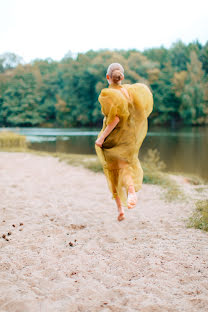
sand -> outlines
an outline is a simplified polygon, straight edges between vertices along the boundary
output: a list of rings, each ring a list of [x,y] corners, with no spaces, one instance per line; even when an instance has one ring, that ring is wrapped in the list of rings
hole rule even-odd
[[[1,153],[0,155],[0,295],[0,311],[37,312],[101,311],[180,312],[208,311],[208,233],[192,228],[186,228],[185,221],[192,213],[194,206],[194,201],[203,196],[194,187],[186,184],[182,186],[189,196],[189,200],[166,203],[162,197],[164,190],[160,186],[144,185],[138,195],[138,203],[135,209],[126,211],[126,220],[117,222],[116,206],[110,195],[104,175],[100,173],[95,173],[81,167],[70,166],[52,157],[45,157],[22,153]],[[7,239],[1,238],[4,233]]]

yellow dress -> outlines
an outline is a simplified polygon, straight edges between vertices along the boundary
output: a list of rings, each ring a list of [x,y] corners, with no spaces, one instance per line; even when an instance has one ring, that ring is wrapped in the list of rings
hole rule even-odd
[[[112,194],[112,198],[119,196],[123,205],[127,206],[128,187],[130,184],[129,176],[132,178],[136,192],[141,188],[143,179],[143,171],[138,158],[139,150],[144,139],[147,133],[148,125],[147,119],[153,108],[153,97],[151,92],[145,84],[136,83],[131,85],[127,84],[122,85],[112,84],[107,88],[103,89],[100,94],[98,99],[101,105],[101,110],[104,117],[103,122],[103,126],[98,136],[99,137],[105,129],[107,125],[115,119],[115,116],[118,116],[120,120],[118,124],[106,138],[101,148],[95,145],[95,149],[98,157],[101,163],[106,176],[109,188]],[[119,89],[124,88],[128,91],[129,97],[128,97]]]

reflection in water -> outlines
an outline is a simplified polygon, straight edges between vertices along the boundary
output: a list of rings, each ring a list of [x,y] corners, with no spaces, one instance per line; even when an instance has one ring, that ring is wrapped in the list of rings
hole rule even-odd
[[[65,137],[64,141],[61,137],[57,137],[54,141],[50,140],[51,141],[35,142],[31,143],[31,148],[38,150],[53,152],[67,153],[82,154],[95,154],[94,144],[96,136],[71,136],[66,139]]]
[[[149,136],[146,139],[141,149],[141,153],[140,155],[142,159],[148,148],[157,149],[160,153],[160,158],[164,161],[167,166],[166,170],[174,172],[182,172],[196,175],[208,180],[208,135],[198,136],[182,136],[170,136],[166,137],[162,136],[161,137]]]
[[[149,148],[159,150],[161,159],[167,164],[167,171],[188,173],[198,175],[208,180],[208,127],[204,128],[185,128],[171,131],[170,129],[161,128],[157,127],[149,131],[140,150],[140,159],[142,160],[145,154]],[[95,154],[94,143],[98,133],[98,129],[51,129],[29,128],[17,128],[10,130],[26,135],[31,144],[31,148],[38,150],[53,152],[85,154]]]

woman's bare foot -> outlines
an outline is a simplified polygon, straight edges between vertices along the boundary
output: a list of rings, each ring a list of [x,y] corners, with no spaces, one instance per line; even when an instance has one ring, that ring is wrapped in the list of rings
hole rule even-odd
[[[127,200],[128,205],[128,209],[136,208],[135,207],[137,202],[137,198],[136,193],[134,187],[135,186],[129,186],[128,193],[128,202]]]
[[[137,198],[136,194],[129,193],[128,196],[128,209],[136,208],[135,207],[137,202]]]
[[[117,219],[119,220],[117,221],[121,221],[125,219],[125,217],[124,212],[120,212]]]
[[[119,197],[117,195],[116,200],[116,202],[118,211],[119,215],[118,213],[118,219],[117,217],[118,221],[121,221],[125,219],[124,210],[121,204],[121,201]]]

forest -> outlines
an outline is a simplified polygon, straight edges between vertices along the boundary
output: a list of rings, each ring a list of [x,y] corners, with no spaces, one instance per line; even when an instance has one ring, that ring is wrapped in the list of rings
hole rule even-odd
[[[14,127],[18,126],[31,127],[100,127],[103,119],[98,98],[101,89],[107,87],[106,72],[108,65],[115,61],[122,64],[125,70],[125,79],[123,83],[132,83],[141,82],[147,84],[153,93],[154,101],[154,109],[149,119],[150,125],[161,125],[168,126],[185,125],[196,126],[208,124],[208,41],[204,46],[197,41],[187,44],[177,40],[169,49],[163,47],[147,49],[141,52],[137,50],[102,50],[96,51],[90,50],[85,53],[79,53],[75,56],[69,51],[59,62],[51,59],[36,59],[26,64],[21,57],[12,53],[6,53],[0,56],[0,127]]]

